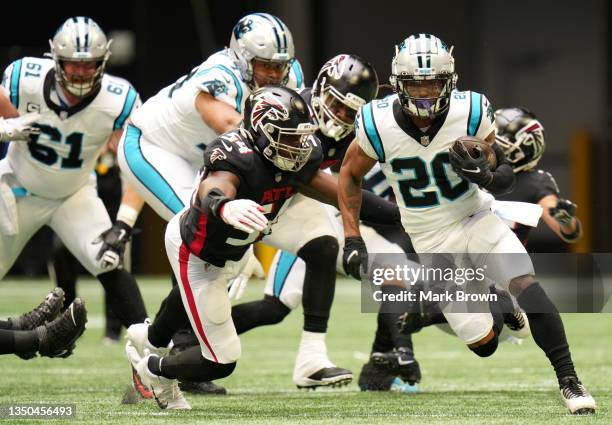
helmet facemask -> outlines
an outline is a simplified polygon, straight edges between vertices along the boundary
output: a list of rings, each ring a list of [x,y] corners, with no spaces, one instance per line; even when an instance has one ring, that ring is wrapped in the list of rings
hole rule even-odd
[[[411,115],[423,119],[433,119],[442,114],[448,109],[450,102],[450,96],[456,85],[456,74],[440,74],[431,76],[393,75],[391,81],[398,95],[400,101],[405,111]],[[423,96],[424,91],[427,95]]]
[[[89,94],[101,83],[105,68],[106,60],[87,60],[79,61],[71,58],[69,59],[65,59],[59,58],[56,62],[56,78],[63,88],[73,95],[80,98],[86,97]],[[65,68],[66,62],[76,63],[81,62],[93,63],[96,65],[95,72],[91,75],[83,75],[69,74]]]
[[[308,138],[312,136],[317,129],[317,126],[311,123],[305,123],[299,124],[297,128],[283,128],[269,122],[263,126],[261,131],[269,142],[266,147],[262,150],[262,154],[278,168],[283,171],[296,172],[300,170],[307,163],[313,148],[308,142]]]
[[[506,134],[500,134],[496,135],[496,141],[503,150],[506,157],[511,164],[515,173],[531,170],[535,167],[541,158],[545,150],[544,129],[540,122],[535,119],[530,119],[514,136],[514,142]]]
[[[257,58],[258,57],[251,59],[249,69],[250,67],[251,80],[246,83],[254,89],[270,85],[275,85],[284,86],[288,83],[291,59],[271,59]],[[280,78],[275,78],[263,75],[260,73],[256,72],[256,67],[263,68],[263,73],[266,73],[268,69],[274,69],[277,73],[281,75]],[[262,79],[263,81],[258,82],[257,79]]]
[[[326,79],[323,78],[312,97],[311,104],[317,118],[321,132],[326,136],[339,141],[354,130],[354,123],[356,115],[360,107],[366,104],[365,100],[350,92],[345,95],[332,86],[326,83]]]

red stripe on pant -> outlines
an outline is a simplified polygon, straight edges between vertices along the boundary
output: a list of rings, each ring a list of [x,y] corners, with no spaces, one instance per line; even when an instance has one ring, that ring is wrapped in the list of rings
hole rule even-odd
[[[181,283],[183,287],[185,295],[187,299],[187,303],[197,331],[201,339],[210,352],[214,359],[214,361],[218,363],[218,359],[211,346],[205,334],[199,315],[191,287],[189,282],[188,273],[188,268],[190,252],[186,245],[182,242],[179,252],[179,259]]]

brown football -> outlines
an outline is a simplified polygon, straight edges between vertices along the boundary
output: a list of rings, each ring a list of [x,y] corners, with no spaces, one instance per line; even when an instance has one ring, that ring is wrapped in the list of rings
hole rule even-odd
[[[485,156],[489,164],[491,170],[495,170],[497,163],[496,156],[494,151],[490,143],[482,139],[476,137],[470,136],[462,136],[455,141],[453,145],[462,144],[466,150],[470,153],[471,156],[476,157],[480,155],[475,151],[480,150]]]

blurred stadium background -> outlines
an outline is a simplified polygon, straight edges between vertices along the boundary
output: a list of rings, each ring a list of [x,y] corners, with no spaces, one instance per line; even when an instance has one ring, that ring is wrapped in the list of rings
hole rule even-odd
[[[432,32],[453,46],[459,75],[459,86],[486,93],[495,108],[518,105],[531,109],[539,116],[546,129],[547,150],[540,165],[555,176],[563,194],[579,204],[578,215],[584,222],[585,238],[571,249],[580,252],[609,252],[612,248],[610,219],[612,192],[607,188],[612,176],[608,166],[612,154],[609,148],[612,93],[609,78],[612,60],[609,51],[612,34],[609,5],[603,0],[590,0],[564,8],[552,1],[487,2],[480,0],[426,2],[323,0],[262,1],[180,0],[160,3],[143,0],[110,0],[105,2],[59,1],[31,3],[11,3],[0,31],[0,57],[3,69],[14,59],[28,55],[39,56],[49,50],[47,41],[67,16],[88,15],[95,19],[114,40],[108,72],[130,79],[145,100],[189,70],[210,54],[226,45],[233,25],[241,16],[254,11],[266,11],[277,15],[291,27],[296,47],[296,55],[303,65],[307,83],[311,82],[319,68],[327,59],[340,52],[355,53],[374,63],[382,82],[387,81],[395,45],[412,32]],[[148,209],[141,217],[138,225],[144,231],[134,238],[133,261],[135,273],[156,274],[168,271],[162,244],[163,222]],[[45,275],[45,247],[50,238],[48,229],[38,236],[13,269],[13,274]],[[530,249],[541,252],[563,252],[569,248],[541,225],[539,230],[531,234]]]

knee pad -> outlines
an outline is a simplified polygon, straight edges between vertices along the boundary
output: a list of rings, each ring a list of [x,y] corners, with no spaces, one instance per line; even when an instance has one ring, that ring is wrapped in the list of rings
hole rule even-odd
[[[496,336],[485,344],[479,346],[474,348],[470,348],[471,352],[472,351],[480,357],[488,357],[492,355],[496,350],[498,346],[498,337]]]
[[[225,281],[221,280],[218,280],[210,284],[199,293],[198,298],[198,304],[207,321],[218,326],[227,322],[231,317],[231,303],[229,299]]]
[[[336,238],[332,236],[326,235],[313,239],[305,244],[298,250],[297,255],[308,264],[324,259],[331,261],[332,258],[335,265],[339,250],[339,244]]]
[[[265,295],[263,301],[265,305],[266,309],[265,316],[266,314],[267,324],[275,324],[279,323],[290,313],[291,309],[280,301],[278,298],[269,295]]]

